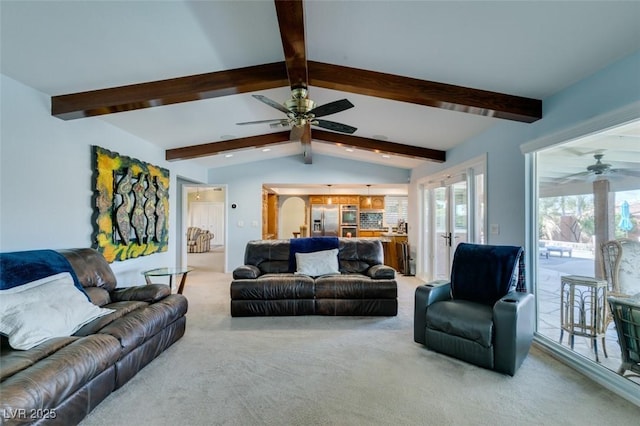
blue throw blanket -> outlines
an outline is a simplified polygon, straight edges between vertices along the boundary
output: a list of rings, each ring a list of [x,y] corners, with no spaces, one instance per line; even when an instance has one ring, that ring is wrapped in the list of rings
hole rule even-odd
[[[307,238],[298,238],[290,239],[289,270],[289,272],[295,272],[297,268],[295,253],[308,253],[339,248],[339,241],[337,237],[311,237]]]
[[[0,253],[0,290],[4,290],[23,285],[27,283],[64,272],[69,272],[73,278],[75,286],[84,293],[83,288],[78,279],[69,262],[63,255],[56,251],[52,250],[33,250],[28,251]]]
[[[523,248],[516,246],[501,246],[460,243],[456,249],[453,262],[451,276],[452,297],[492,305],[514,288],[519,291],[526,291],[523,270]]]

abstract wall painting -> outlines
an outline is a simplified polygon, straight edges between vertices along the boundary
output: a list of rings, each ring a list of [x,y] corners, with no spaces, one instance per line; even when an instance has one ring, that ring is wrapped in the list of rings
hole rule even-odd
[[[119,261],[168,250],[169,178],[169,170],[118,154],[97,146],[92,146],[94,171],[92,201],[94,210],[92,221],[94,225],[93,246],[102,253],[108,262]]]

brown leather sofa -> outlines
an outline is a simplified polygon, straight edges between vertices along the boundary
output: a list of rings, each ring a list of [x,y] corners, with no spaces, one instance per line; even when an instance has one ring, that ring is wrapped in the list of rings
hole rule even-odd
[[[230,287],[232,316],[344,315],[371,316],[397,316],[397,286],[394,269],[383,264],[383,249],[380,241],[351,238],[338,238],[338,260],[340,274],[327,275],[315,277],[305,275],[295,274],[291,267],[291,240],[257,240],[248,242],[245,252],[245,264],[236,268],[233,273],[233,280]]]
[[[76,424],[113,391],[121,387],[146,365],[184,335],[186,322],[187,298],[178,294],[171,294],[168,286],[157,284],[116,289],[116,277],[102,255],[92,248],[58,250],[67,259],[93,304],[116,310],[87,324],[70,337],[59,337],[48,340],[28,350],[13,350],[3,335],[0,356],[0,423],[8,425],[17,424]]]

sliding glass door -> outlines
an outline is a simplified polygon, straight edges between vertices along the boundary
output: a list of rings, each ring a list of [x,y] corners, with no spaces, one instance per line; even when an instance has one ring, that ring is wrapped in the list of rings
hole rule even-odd
[[[638,141],[640,121],[628,124],[541,149],[532,153],[533,175],[531,239],[530,253],[534,253],[532,275],[537,303],[537,332],[539,339],[554,350],[593,368],[603,368],[616,372],[621,364],[621,348],[615,324],[608,320],[607,292],[611,290],[611,277],[605,275],[601,247],[606,241],[640,241],[640,145]],[[638,377],[629,377],[630,381],[640,385]],[[640,266],[635,266],[635,276],[640,276]]]

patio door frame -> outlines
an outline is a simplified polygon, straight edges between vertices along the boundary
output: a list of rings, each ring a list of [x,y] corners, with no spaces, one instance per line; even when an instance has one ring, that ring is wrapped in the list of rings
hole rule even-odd
[[[640,100],[621,108],[589,119],[569,128],[531,141],[521,145],[521,151],[525,156],[525,218],[526,222],[525,247],[525,259],[527,282],[537,296],[536,282],[538,278],[538,200],[536,164],[536,152],[557,145],[592,134],[600,132],[635,121],[640,119]],[[537,332],[538,318],[535,319],[536,329],[534,336],[534,343],[540,348],[553,356],[611,391],[640,406],[640,395],[637,384],[590,360],[561,345],[557,342]]]
[[[421,197],[421,227],[418,245],[418,254],[417,271],[420,278],[428,282],[438,279],[449,279],[454,250],[460,242],[485,243],[484,231],[486,227],[486,212],[481,212],[477,209],[486,209],[486,154],[467,162],[425,178],[419,182]],[[456,238],[456,231],[455,216],[455,196],[453,186],[464,181],[466,185],[466,239]],[[437,227],[437,211],[434,193],[437,188],[445,188],[447,195],[446,199],[447,207],[445,235]],[[444,259],[446,271],[438,271],[437,261],[438,243],[444,241],[448,247]],[[480,184],[477,179],[478,175],[483,177]],[[483,200],[477,199],[479,195]],[[477,188],[478,184],[483,188]]]

